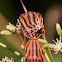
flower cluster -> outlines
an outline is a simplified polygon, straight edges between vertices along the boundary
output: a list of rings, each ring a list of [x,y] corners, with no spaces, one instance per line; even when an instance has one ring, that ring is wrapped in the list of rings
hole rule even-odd
[[[9,31],[15,32],[16,28],[16,26],[15,26],[9,22],[9,25],[6,25],[6,29],[11,30]]]
[[[12,57],[11,60],[7,57],[5,55],[5,58],[2,58],[2,62],[14,62],[14,59]]]
[[[58,41],[58,38],[56,38],[57,42],[53,41],[55,40],[52,41],[56,44],[53,44],[54,48],[52,50],[56,51],[55,52],[54,54],[57,54],[60,50],[62,53],[62,44],[59,39]]]
[[[19,28],[20,30],[20,25],[17,25],[17,27],[12,24],[9,22],[8,26],[7,24],[6,27],[7,30],[4,30],[0,32],[0,34],[8,35],[12,35],[12,31],[14,34],[14,32],[18,32]],[[19,22],[19,19],[16,20]]]
[[[22,57],[20,61],[19,59],[19,62],[25,62],[25,57]]]

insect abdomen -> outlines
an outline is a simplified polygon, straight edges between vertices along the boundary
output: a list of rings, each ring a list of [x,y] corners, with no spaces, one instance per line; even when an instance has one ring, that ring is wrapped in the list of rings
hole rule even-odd
[[[26,54],[25,57],[25,62],[43,62],[44,56],[43,58],[43,54],[42,45],[37,41],[39,40],[29,40],[26,45],[25,50]]]

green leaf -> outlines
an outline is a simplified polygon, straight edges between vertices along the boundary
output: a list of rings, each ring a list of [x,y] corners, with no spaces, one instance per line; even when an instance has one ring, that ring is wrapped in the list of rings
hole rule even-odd
[[[39,42],[43,44],[46,44],[47,42],[47,40],[39,39],[38,40]]]
[[[44,44],[43,46],[44,50],[46,48],[53,48],[54,46],[52,44],[48,43],[46,44]]]

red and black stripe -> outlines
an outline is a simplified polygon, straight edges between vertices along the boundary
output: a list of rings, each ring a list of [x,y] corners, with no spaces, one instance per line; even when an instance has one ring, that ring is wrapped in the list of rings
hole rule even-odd
[[[44,57],[43,57],[43,50],[42,50],[42,47],[41,47],[42,45],[38,42],[38,40],[29,40],[28,43],[26,44],[25,51],[26,51],[25,60],[27,62],[28,61],[28,62],[34,62],[35,61],[36,62],[36,61],[43,62]],[[27,47],[28,44],[28,47]],[[27,51],[26,50],[27,50]]]
[[[34,27],[32,23],[33,22],[33,23],[37,24],[36,20],[39,18],[39,22],[42,23],[42,15],[40,13],[34,12],[27,12],[22,14],[19,16],[19,17],[21,25],[21,28],[25,35],[26,36],[30,39],[36,39],[40,37],[41,35],[41,33],[34,32],[34,30],[28,30],[31,29]],[[32,25],[32,27],[30,26],[28,25]],[[38,18],[37,19],[37,17],[38,17]],[[32,32],[33,32],[33,33],[32,34]],[[31,21],[32,21],[32,22],[31,22]]]

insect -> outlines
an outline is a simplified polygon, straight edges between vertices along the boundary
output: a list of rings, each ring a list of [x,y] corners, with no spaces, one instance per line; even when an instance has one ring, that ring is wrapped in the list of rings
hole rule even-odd
[[[36,12],[31,12],[31,11],[29,11],[20,15],[17,24],[16,24],[16,27],[19,27],[20,29],[19,29],[18,34],[25,47],[25,52],[26,54],[25,54],[25,62],[43,62],[44,56],[43,56],[42,44],[39,43],[37,39],[41,36],[43,31],[45,32],[45,30],[44,31],[43,18],[41,14]],[[25,36],[28,37],[30,40],[27,42],[26,46],[25,46]],[[24,42],[20,34],[22,30],[24,34]],[[19,26],[18,26],[19,25]]]

